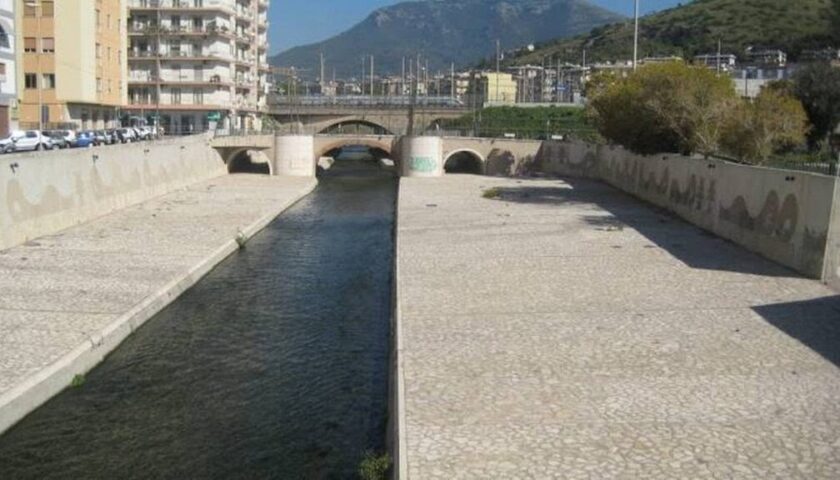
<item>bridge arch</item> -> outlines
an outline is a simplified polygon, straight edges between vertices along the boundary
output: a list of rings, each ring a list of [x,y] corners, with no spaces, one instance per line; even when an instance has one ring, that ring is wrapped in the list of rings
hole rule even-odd
[[[318,134],[331,134],[335,135],[350,134],[394,135],[387,127],[376,122],[363,118],[345,118],[336,121],[325,127],[321,128]],[[360,127],[364,127],[371,131],[360,131]]]
[[[265,174],[272,175],[272,166],[270,160],[263,151],[247,148],[240,148],[228,152],[225,159],[229,174],[238,173]],[[265,157],[259,162],[254,161],[259,155]]]
[[[369,148],[374,151],[378,150],[382,152],[389,158],[393,159],[393,144],[391,138],[369,138],[348,136],[348,137],[336,139],[332,138],[323,143],[316,141],[315,152],[315,156],[316,162],[320,157],[329,156],[330,152],[335,152],[344,147],[353,146],[364,146]]]
[[[459,148],[447,153],[443,161],[445,173],[456,173],[483,174],[485,171],[486,160],[482,154],[475,150],[468,148]]]

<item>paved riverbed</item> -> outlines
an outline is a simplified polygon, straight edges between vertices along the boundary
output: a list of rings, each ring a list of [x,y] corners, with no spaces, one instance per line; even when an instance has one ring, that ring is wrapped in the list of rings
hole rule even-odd
[[[282,211],[314,188],[315,179],[279,179],[275,177],[248,175],[232,175],[218,178],[103,217],[89,223],[0,252],[0,418],[0,431],[66,384],[79,367],[97,362],[119,340],[198,279],[235,248],[237,235],[252,235]]]
[[[835,292],[635,200],[601,183],[573,180],[500,179],[474,176],[450,176],[440,179],[401,179],[398,225],[398,273],[405,477],[413,480],[473,478],[755,478],[840,479],[840,305]]]

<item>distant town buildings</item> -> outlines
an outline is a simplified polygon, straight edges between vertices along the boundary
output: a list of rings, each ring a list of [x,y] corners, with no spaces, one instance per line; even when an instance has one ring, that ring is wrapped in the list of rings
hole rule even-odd
[[[128,36],[130,41],[128,55],[129,73],[128,110],[131,115],[154,119],[157,115],[166,132],[186,133],[202,131],[215,127],[247,129],[260,128],[260,113],[265,110],[270,68],[267,61],[268,0],[129,0]]]
[[[18,80],[20,86],[19,123],[22,128],[57,127],[88,129],[114,126],[118,121],[118,111],[126,102],[126,69],[125,0],[93,1],[16,0]]]
[[[736,55],[732,54],[719,54],[716,53],[712,54],[705,54],[694,56],[694,63],[697,65],[704,65],[710,68],[716,69],[719,68],[723,71],[731,71],[736,67],[737,61]]]
[[[17,127],[17,86],[16,57],[15,0],[0,0],[0,136],[4,136]]]

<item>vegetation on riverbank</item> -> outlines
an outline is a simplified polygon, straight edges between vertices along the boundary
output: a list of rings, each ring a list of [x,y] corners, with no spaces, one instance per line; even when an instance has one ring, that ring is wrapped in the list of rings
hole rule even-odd
[[[506,134],[512,134],[519,138],[549,138],[553,135],[558,135],[590,141],[597,141],[598,134],[594,127],[586,120],[583,108],[566,106],[543,106],[530,108],[512,107],[491,107],[454,119],[442,120],[439,127],[443,130],[455,130],[460,132],[474,134],[481,137],[500,137]]]
[[[764,163],[776,152],[790,150],[804,145],[807,133],[811,127],[801,101],[794,94],[779,88],[767,88],[754,100],[739,98],[730,79],[704,67],[692,67],[679,62],[648,65],[625,77],[612,74],[603,74],[595,78],[588,87],[589,101],[586,114],[605,138],[638,153],[651,154],[662,152],[698,153],[707,156],[725,153],[747,163]]]

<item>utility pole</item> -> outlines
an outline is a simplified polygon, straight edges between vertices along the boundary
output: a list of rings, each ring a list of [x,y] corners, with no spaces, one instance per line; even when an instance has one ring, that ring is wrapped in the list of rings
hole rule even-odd
[[[716,69],[717,71],[717,75],[719,78],[721,71],[721,41],[719,37],[718,42],[717,57],[716,61],[717,65]]]
[[[455,96],[456,91],[455,80],[455,66],[453,61],[451,64],[451,98],[454,99],[456,95]]]
[[[400,87],[399,96],[403,96],[405,92],[404,93],[404,89],[406,78],[406,59],[404,55],[402,58],[402,65],[401,80]]]
[[[633,68],[634,72],[637,68],[638,62],[638,50],[639,28],[639,0],[634,0],[634,16],[635,20],[634,35],[634,43],[633,64]]]
[[[370,57],[370,86],[371,98],[375,97],[374,96],[374,68],[375,56],[372,54]]]
[[[362,61],[362,75],[360,80],[361,94],[363,97],[365,94],[365,86],[367,77],[366,68],[366,62],[367,60],[366,55],[363,55],[361,59]]]
[[[320,63],[320,73],[319,80],[321,84],[322,93],[323,95],[323,91],[325,83],[325,63],[323,51],[319,53]]]
[[[500,41],[498,38],[496,41],[496,87],[495,95],[497,102],[499,97],[500,67],[501,54],[500,47]]]

